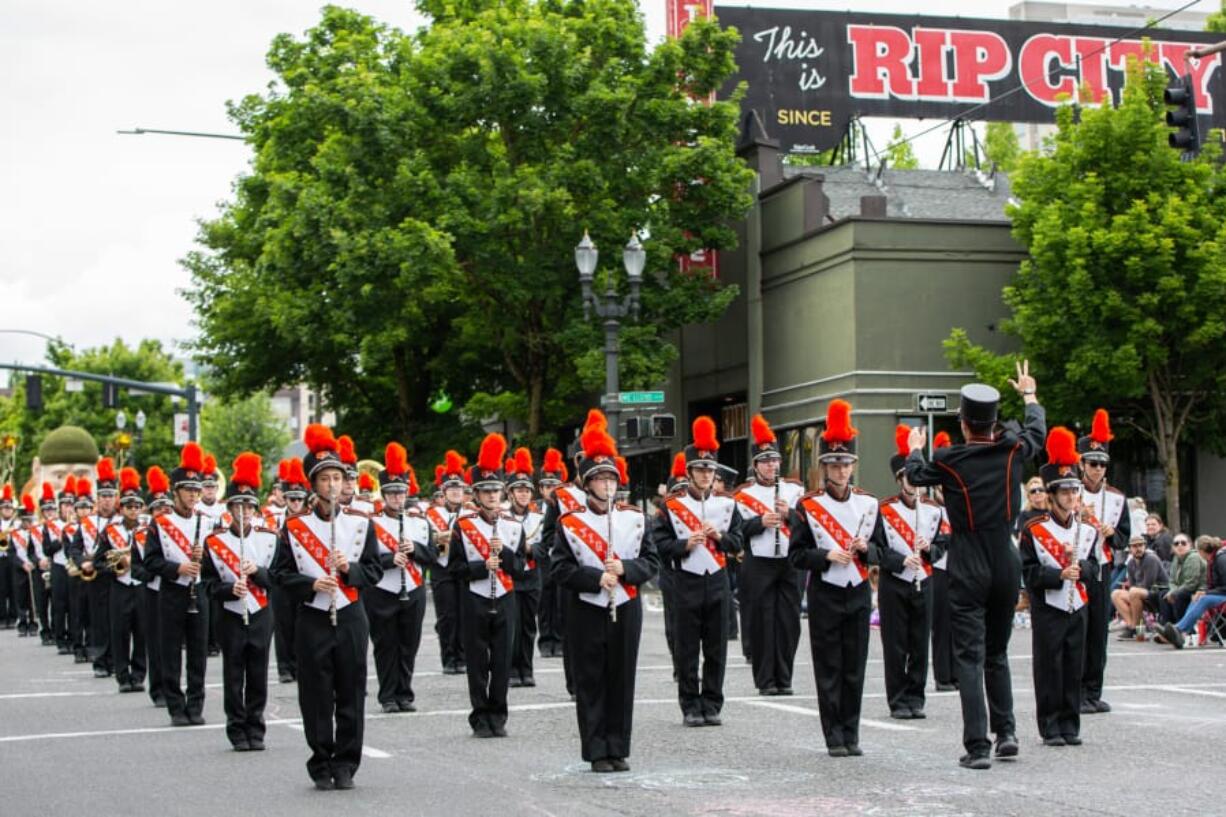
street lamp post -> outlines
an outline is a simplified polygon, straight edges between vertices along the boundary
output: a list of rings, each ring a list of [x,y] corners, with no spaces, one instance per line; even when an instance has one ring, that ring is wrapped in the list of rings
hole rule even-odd
[[[135,423],[136,431],[131,460],[133,467],[137,467],[138,463],[138,455],[143,436],[143,430],[148,419],[142,409],[138,411],[134,419]]]
[[[598,250],[585,230],[583,238],[575,249],[575,261],[578,268],[583,300],[585,319],[590,320],[593,312],[603,322],[605,333],[606,384],[605,411],[609,420],[611,433],[616,441],[620,436],[620,413],[618,368],[619,340],[618,336],[621,320],[627,317],[638,320],[640,307],[640,285],[647,255],[635,234],[623,249],[623,264],[630,286],[629,295],[619,299],[612,274],[608,278],[606,290],[603,294],[593,291],[594,274],[598,259]]]

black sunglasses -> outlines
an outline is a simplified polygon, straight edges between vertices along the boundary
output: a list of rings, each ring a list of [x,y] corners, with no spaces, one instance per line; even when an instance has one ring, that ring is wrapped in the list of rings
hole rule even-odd
[[[1036,486],[1029,489],[1028,494],[1039,494],[1045,492],[1045,488]]]

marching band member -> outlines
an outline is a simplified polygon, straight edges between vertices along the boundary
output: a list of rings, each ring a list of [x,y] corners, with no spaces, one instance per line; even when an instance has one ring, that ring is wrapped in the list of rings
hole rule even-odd
[[[522,525],[501,511],[503,484],[501,473],[507,441],[499,434],[489,434],[483,441],[470,479],[478,509],[460,515],[453,526],[451,540],[454,550],[447,569],[465,587],[461,620],[471,706],[469,724],[478,738],[506,737],[507,697],[515,623],[514,583],[522,579],[522,560],[524,533]]]
[[[260,514],[263,526],[274,533],[279,532],[288,512],[288,508],[284,493],[284,486],[288,480],[290,464],[289,459],[283,459],[278,464],[278,479],[273,482],[270,488],[266,503],[261,509]]]
[[[12,484],[5,483],[0,491],[0,628],[12,629],[17,619],[17,608],[15,596],[16,570],[15,566],[17,558],[10,540],[11,531],[20,525],[15,510]]]
[[[220,482],[215,455],[206,453],[203,460],[200,500],[195,510],[205,516],[207,523],[204,530],[205,537],[213,528],[228,526],[231,521],[222,503],[218,501]],[[209,597],[206,602],[209,608],[208,629],[208,657],[220,655],[221,645],[218,630],[221,619],[222,606],[219,600]]]
[[[18,637],[33,637],[37,632],[33,588],[36,577],[36,564],[32,555],[30,529],[34,524],[36,516],[36,507],[33,497],[29,494],[23,493],[21,499],[21,510],[17,525],[11,528],[9,532],[10,547],[16,559],[14,589],[18,613]]]
[[[862,756],[859,744],[859,728],[872,602],[868,571],[876,556],[869,544],[881,522],[878,501],[871,495],[851,485],[856,463],[856,429],[850,424],[851,405],[836,398],[828,408],[825,429],[819,440],[819,462],[825,487],[805,495],[793,515],[789,559],[796,568],[809,571],[808,610],[810,644],[822,726],[828,754],[833,757]]]
[[[200,590],[199,581],[205,539],[212,530],[212,518],[198,510],[202,489],[204,458],[199,444],[189,442],[181,448],[179,464],[170,474],[173,507],[171,512],[155,517],[149,528],[143,563],[147,576],[161,578],[158,594],[158,620],[164,694],[172,726],[203,725],[204,687],[208,648],[210,606],[208,597]],[[185,656],[186,660],[186,689],[180,684]]]
[[[790,533],[787,520],[804,492],[800,482],[784,479],[781,474],[782,459],[775,434],[761,414],[751,420],[753,480],[738,487],[735,497],[745,524],[744,533],[750,553],[743,565],[739,578],[745,621],[742,637],[753,645],[750,654],[755,686],[762,695],[791,695],[793,666],[800,635],[800,592],[794,570],[788,560]]]
[[[91,662],[89,655],[89,638],[90,626],[88,585],[81,570],[81,560],[85,554],[76,552],[75,547],[82,523],[94,513],[93,489],[91,481],[86,478],[78,478],[75,486],[74,521],[66,530],[68,537],[68,560],[73,575],[70,579],[70,630],[75,663],[82,664]]]
[[[70,623],[70,578],[67,571],[68,551],[71,537],[67,532],[75,518],[73,513],[76,479],[74,475],[68,474],[59,495],[54,513],[46,517],[43,526],[46,553],[51,557],[51,627],[58,654],[69,655],[73,653],[72,647]]]
[[[443,673],[450,675],[466,673],[464,642],[462,636],[462,623],[465,610],[463,589],[461,583],[449,569],[450,563],[453,526],[464,508],[464,460],[457,452],[450,450],[445,453],[444,463],[436,473],[436,483],[442,490],[443,503],[429,508],[425,515],[432,528],[437,554],[435,566],[429,571],[435,610],[435,631],[439,640]]]
[[[242,452],[235,458],[226,488],[225,505],[229,526],[215,530],[206,539],[207,558],[202,561],[202,585],[207,593],[223,605],[218,633],[222,648],[224,710],[226,715],[226,734],[235,751],[263,751],[266,728],[263,715],[267,697],[269,651],[272,635],[272,614],[269,608],[268,590],[272,585],[270,569],[277,540],[277,533],[257,525],[262,469],[261,457],[251,452]]]
[[[619,474],[615,442],[603,428],[593,427],[581,436],[582,459],[576,473],[587,498],[583,507],[561,514],[551,556],[552,571],[558,584],[570,591],[566,621],[575,677],[576,705],[582,756],[596,773],[629,771],[635,678],[642,623],[642,609],[637,590],[656,573],[658,558],[645,534],[644,514],[635,506],[615,503]]]
[[[1099,535],[1095,560],[1099,570],[1096,574],[1082,576],[1088,595],[1087,629],[1080,709],[1081,714],[1105,713],[1112,709],[1102,698],[1109,625],[1113,610],[1110,595],[1113,563],[1124,564],[1131,534],[1131,523],[1125,495],[1107,483],[1107,470],[1110,463],[1109,444],[1113,437],[1108,413],[1100,408],[1094,415],[1090,434],[1080,437],[1076,443],[1082,466],[1081,520],[1095,528]]]
[[[93,665],[95,677],[109,677],[113,669],[109,646],[110,629],[109,620],[109,581],[100,580],[96,553],[101,541],[102,532],[115,518],[118,484],[113,462],[108,456],[98,460],[96,489],[97,495],[96,513],[80,518],[78,528],[70,554],[80,569],[85,586],[89,614],[88,633],[88,653]]]
[[[110,652],[120,693],[143,691],[146,672],[146,636],[141,608],[143,600],[142,582],[134,575],[132,567],[137,535],[144,537],[138,518],[144,508],[144,501],[140,491],[140,476],[134,468],[124,467],[119,474],[119,501],[121,516],[102,530],[94,557],[99,582],[108,582],[108,611]]]
[[[522,525],[525,534],[524,567],[524,578],[515,582],[516,619],[517,627],[513,644],[510,687],[535,687],[533,656],[537,634],[537,618],[542,586],[541,560],[548,561],[545,552],[549,546],[543,539],[543,526],[544,516],[533,500],[534,488],[534,472],[531,454],[527,448],[517,448],[514,458],[507,460],[506,469],[507,492],[510,500],[509,514]]]
[[[159,612],[159,594],[162,581],[161,577],[150,573],[145,566],[149,529],[155,525],[158,517],[171,513],[173,505],[169,477],[161,467],[155,465],[146,470],[146,485],[149,497],[148,510],[151,518],[147,524],[137,531],[135,538],[135,550],[132,556],[132,575],[143,583],[142,610],[150,697],[155,707],[167,707],[164,680],[165,663],[162,657],[162,635]]]
[[[275,582],[269,593],[274,622],[274,644],[279,682],[284,684],[296,682],[297,666],[295,648],[295,627],[299,605]],[[285,513],[275,531],[279,534],[288,518],[301,514],[306,510],[310,484],[304,473],[302,460],[295,457],[287,461],[284,476],[278,481],[286,504]]]
[[[372,518],[375,535],[379,543],[379,559],[382,570],[378,583],[364,591],[362,597],[369,617],[378,684],[378,699],[385,713],[416,711],[412,681],[417,653],[420,645],[426,600],[422,571],[434,562],[434,551],[430,544],[430,528],[424,516],[406,511],[411,473],[405,448],[397,442],[386,445],[383,470],[379,476],[383,507],[381,512]]]
[[[311,752],[306,768],[317,789],[352,789],[361,758],[364,726],[369,625],[358,591],[374,585],[382,576],[374,530],[365,514],[341,508],[340,501],[345,472],[331,428],[314,423],[305,429],[304,439],[309,451],[303,462],[305,474],[319,500],[311,511],[288,518],[279,538],[272,570],[274,578],[300,607],[295,627],[298,695],[306,740]]]
[[[936,691],[940,692],[955,691],[957,686],[953,668],[953,659],[948,569],[948,541],[951,529],[946,509],[937,488],[935,500],[941,509],[942,519],[940,533],[946,548],[932,564],[932,605],[933,609],[931,646],[932,650],[932,668]],[[934,436],[933,444],[934,450],[948,447],[953,443],[948,432],[941,431]]]
[[[1074,434],[1064,427],[1053,428],[1047,440],[1048,463],[1040,467],[1040,475],[1049,494],[1049,511],[1026,522],[1019,543],[1026,588],[1029,595],[1032,626],[1032,664],[1039,732],[1046,746],[1080,745],[1080,717],[1082,697],[1082,679],[1089,605],[1093,603],[1083,579],[1097,572],[1098,531],[1093,525],[1082,522],[1078,510],[1082,479]]]
[[[730,588],[724,571],[727,557],[741,552],[743,523],[735,502],[729,495],[712,493],[719,444],[713,419],[704,416],[696,419],[692,427],[692,442],[685,450],[688,492],[666,500],[665,511],[657,518],[652,540],[660,559],[672,562],[675,599],[674,630],[679,699],[685,726],[720,726],[729,623]],[[699,679],[699,651],[702,655],[701,687]]]
[[[51,554],[48,550],[49,539],[45,526],[47,521],[55,519],[57,512],[57,501],[53,486],[48,482],[43,482],[39,507],[39,517],[32,524],[28,532],[36,577],[32,584],[41,645],[52,646],[56,643],[52,633],[50,615],[50,602]]]
[[[538,647],[541,658],[560,657],[562,640],[558,607],[560,603],[556,585],[551,577],[550,554],[552,540],[545,538],[544,521],[542,516],[542,539],[546,545],[537,556],[538,567],[541,577],[541,591],[538,616]],[[547,448],[537,478],[537,484],[540,495],[539,505],[546,515],[555,502],[553,494],[557,487],[567,482],[568,476],[562,452],[555,448]]]
[[[876,527],[874,545],[880,570],[878,585],[878,605],[887,701],[892,717],[898,719],[925,719],[925,690],[928,666],[928,647],[932,616],[932,563],[940,556],[943,511],[939,505],[921,496],[919,490],[907,481],[904,464],[909,453],[909,425],[899,425],[895,431],[896,453],[890,460],[890,467],[899,486],[899,493],[881,501],[879,506],[882,523]]]

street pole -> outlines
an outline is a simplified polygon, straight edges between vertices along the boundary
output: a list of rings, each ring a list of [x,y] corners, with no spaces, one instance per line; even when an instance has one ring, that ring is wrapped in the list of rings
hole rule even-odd
[[[605,321],[606,391],[606,403],[605,410],[610,424],[612,437],[620,446],[620,414],[618,365],[619,351],[619,337],[620,321],[615,317],[609,317]],[[615,297],[610,284],[609,298]]]

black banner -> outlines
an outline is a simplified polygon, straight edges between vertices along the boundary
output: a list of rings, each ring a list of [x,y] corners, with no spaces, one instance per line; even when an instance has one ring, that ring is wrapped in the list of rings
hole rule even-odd
[[[1128,57],[1145,57],[1164,66],[1173,75],[1192,74],[1199,113],[1217,128],[1226,124],[1220,77],[1221,53],[1193,62],[1185,62],[1185,52],[1194,45],[1217,42],[1222,35],[1207,32],[1148,29],[1143,36],[1122,28],[1017,21],[715,6],[721,24],[737,28],[742,38],[737,50],[738,74],[723,90],[726,95],[741,80],[749,85],[742,107],[758,111],[769,135],[779,140],[786,151],[821,151],[837,145],[852,115],[947,119],[973,110],[967,119],[1050,124],[1055,110],[1065,100],[1077,99],[1083,106],[1118,103]]]

